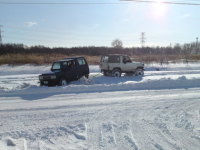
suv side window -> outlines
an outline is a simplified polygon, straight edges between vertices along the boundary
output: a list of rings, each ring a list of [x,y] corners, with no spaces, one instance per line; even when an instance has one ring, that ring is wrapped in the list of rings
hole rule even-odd
[[[108,60],[109,63],[120,63],[120,56],[110,56]]]
[[[78,58],[77,60],[79,65],[85,65],[86,63],[84,59],[82,58]]]
[[[63,62],[62,65],[63,68],[67,68],[67,64],[69,64],[67,62]]]

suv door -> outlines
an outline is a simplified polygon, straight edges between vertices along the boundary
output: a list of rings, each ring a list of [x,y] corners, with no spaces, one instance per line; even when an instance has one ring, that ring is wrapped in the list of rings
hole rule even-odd
[[[66,61],[62,62],[62,74],[67,81],[71,81],[75,79],[76,77],[77,72],[77,68],[74,60],[68,60],[70,61]]]
[[[89,68],[87,63],[85,59],[81,57],[79,58],[77,58],[77,62],[78,68],[77,73],[79,78],[85,75],[89,75]]]

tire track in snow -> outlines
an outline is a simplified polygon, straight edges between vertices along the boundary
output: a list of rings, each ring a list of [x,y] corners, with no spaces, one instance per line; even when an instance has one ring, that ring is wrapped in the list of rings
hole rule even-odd
[[[24,139],[19,138],[21,139],[15,139],[8,137],[6,138],[0,139],[3,141],[1,142],[0,143],[0,149],[3,150],[30,150],[28,149],[27,148],[27,141]]]
[[[99,142],[101,138],[100,129],[101,129],[99,124],[95,123],[91,123],[87,125],[87,135],[88,149],[91,150],[99,150],[100,148],[100,142]]]
[[[152,143],[159,150],[163,148],[161,147],[167,148],[171,150],[175,150],[190,149],[189,147],[192,145],[197,148],[199,144],[190,138],[190,135],[193,134],[192,131],[193,123],[188,121],[188,120],[190,118],[192,117],[196,118],[196,116],[191,116],[192,112],[190,112],[191,110],[195,108],[195,106],[191,107],[195,101],[189,100],[188,101],[188,102],[176,104],[177,105],[169,105],[173,108],[166,107],[154,110],[150,110],[146,112],[142,113],[142,119],[140,115],[140,117],[136,118],[137,122],[133,122],[133,126],[137,126],[138,122],[139,123],[138,128],[143,128],[144,130],[145,135],[150,137],[147,144]],[[189,114],[185,116],[185,113],[181,113],[183,109],[184,110]],[[153,118],[147,114],[156,114],[158,115],[153,115]],[[187,138],[183,135],[188,135],[188,137]],[[187,116],[189,117],[188,119],[185,117]],[[174,124],[171,123],[173,122]]]
[[[56,148],[54,147],[53,146],[50,142],[42,140],[40,141],[39,142],[39,150],[53,150]]]
[[[104,113],[108,111],[108,108],[107,107],[103,107],[102,110],[97,110],[96,114],[95,112],[94,115],[94,116],[90,118],[90,119],[87,123],[87,133],[88,149],[91,150],[100,150],[101,148],[100,144],[101,138],[101,125],[98,123],[97,123],[102,117],[103,116],[106,114]]]
[[[116,140],[115,134],[114,131],[113,123],[107,122],[105,123],[103,123],[101,127],[101,137],[100,144],[101,150],[104,150],[117,149]]]
[[[106,150],[115,149],[117,148],[114,129],[114,123],[109,121],[110,120],[112,120],[112,115],[110,115],[114,112],[111,112],[110,106],[106,106],[101,109],[103,110],[97,111],[97,113],[93,116],[95,117],[90,118],[90,119],[87,124],[88,130],[87,134],[88,140],[88,149],[91,150]]]
[[[40,148],[39,141],[34,140],[36,141],[28,140],[27,140],[26,144],[27,142],[27,150],[42,150]]]
[[[175,143],[176,142],[172,143],[172,140],[167,139],[164,135],[160,134],[160,131],[156,128],[147,123],[143,120],[141,123],[133,121],[132,122],[132,126],[131,128],[134,135],[138,142],[138,146],[143,150],[143,149],[146,150],[146,149],[151,150],[156,150],[154,149],[161,150],[169,150],[167,149],[174,150],[182,150],[182,148]]]
[[[116,136],[117,146],[118,149],[121,150],[137,150],[139,149],[134,138],[133,139],[133,135],[130,127],[130,121],[128,120],[127,120],[120,122],[121,121],[116,122],[115,128],[114,128]]]
[[[8,148],[13,148],[17,150],[52,150],[63,149],[63,150],[67,149],[67,145],[69,145],[73,147],[75,142],[78,145],[80,150],[86,149],[87,144],[86,143],[87,138],[86,137],[86,126],[83,124],[77,124],[75,125],[70,125],[63,127],[49,128],[45,128],[39,129],[35,134],[31,131],[23,131],[24,136],[26,136],[27,140],[23,139],[21,139],[21,133],[20,133],[16,131],[15,133],[15,137],[11,138],[8,138],[1,141],[4,141],[6,148],[1,149],[1,142],[0,145],[0,150],[4,150],[6,149],[11,150]],[[8,137],[12,137],[12,135],[8,135]]]

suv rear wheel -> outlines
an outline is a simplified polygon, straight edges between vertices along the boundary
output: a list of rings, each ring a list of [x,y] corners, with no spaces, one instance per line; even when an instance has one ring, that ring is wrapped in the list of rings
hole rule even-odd
[[[88,79],[89,78],[89,74],[87,74],[84,76]]]
[[[112,76],[115,77],[121,77],[121,70],[118,69],[114,69],[112,72]]]
[[[142,68],[138,68],[135,73],[136,76],[143,76],[144,74],[144,70]]]

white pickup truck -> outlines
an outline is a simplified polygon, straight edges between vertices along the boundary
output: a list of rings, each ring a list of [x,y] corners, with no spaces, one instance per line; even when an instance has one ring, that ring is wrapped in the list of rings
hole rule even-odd
[[[123,73],[130,74],[135,74],[137,76],[143,76],[144,74],[144,64],[140,62],[132,62],[129,56],[125,55],[115,54],[110,55],[102,56],[100,62],[100,68],[102,73],[106,76],[110,75],[114,77],[121,77],[122,72]]]

